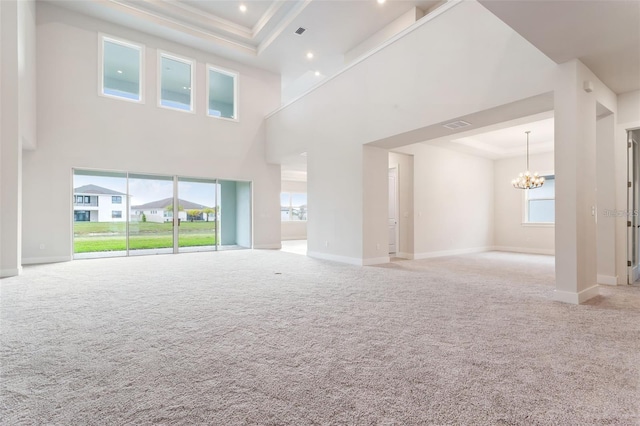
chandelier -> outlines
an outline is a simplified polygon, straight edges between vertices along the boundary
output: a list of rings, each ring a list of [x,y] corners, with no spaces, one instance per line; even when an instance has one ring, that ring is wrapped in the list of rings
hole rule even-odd
[[[529,137],[530,131],[526,131],[527,138],[526,149],[526,170],[524,173],[520,173],[518,177],[512,180],[512,184],[514,188],[521,189],[533,189],[541,187],[545,183],[545,178],[541,176],[536,172],[531,174],[529,170]]]

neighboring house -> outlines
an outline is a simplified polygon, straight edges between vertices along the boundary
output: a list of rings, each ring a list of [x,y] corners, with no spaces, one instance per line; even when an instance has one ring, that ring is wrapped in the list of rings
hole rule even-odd
[[[131,220],[142,221],[142,215],[145,215],[146,221],[162,223],[171,221],[173,218],[173,211],[171,207],[174,201],[172,197],[155,201],[144,204],[131,207]],[[187,210],[201,210],[200,214],[193,219],[198,220],[213,220],[215,215],[211,213],[211,218],[208,218],[207,214],[201,211],[210,207],[202,205],[185,200],[179,199],[179,219],[183,220],[187,220]]]
[[[95,185],[89,184],[74,189],[74,222],[81,222],[88,221],[95,222],[118,222],[126,220],[126,194],[106,188]]]

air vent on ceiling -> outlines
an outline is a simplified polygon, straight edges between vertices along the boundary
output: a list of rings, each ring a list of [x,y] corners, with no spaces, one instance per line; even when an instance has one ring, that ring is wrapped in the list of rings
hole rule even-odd
[[[459,120],[460,121],[456,121],[445,124],[443,126],[448,129],[453,130],[457,129],[471,125],[472,124],[465,121]]]
[[[305,28],[301,27],[299,27],[295,32],[295,34],[300,35],[302,35],[306,30]]]

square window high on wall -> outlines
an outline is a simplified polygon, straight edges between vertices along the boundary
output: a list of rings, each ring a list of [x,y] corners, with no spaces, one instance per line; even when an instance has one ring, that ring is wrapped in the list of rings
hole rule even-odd
[[[159,52],[159,95],[158,100],[159,106],[190,112],[194,111],[193,95],[195,90],[194,85],[194,61],[163,52]]]
[[[101,73],[99,93],[102,95],[137,102],[143,102],[142,80],[143,70],[143,57],[144,47],[125,41],[102,35],[100,36],[101,63],[100,69]]]
[[[231,71],[222,69],[209,65],[207,68],[207,74],[208,96],[207,101],[208,109],[207,113],[209,116],[234,120],[238,120],[237,100],[238,98],[238,73]]]

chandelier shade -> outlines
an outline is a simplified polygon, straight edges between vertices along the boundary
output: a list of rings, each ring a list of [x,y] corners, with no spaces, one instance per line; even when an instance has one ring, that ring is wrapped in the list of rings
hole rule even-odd
[[[512,180],[512,186],[517,189],[533,189],[541,187],[545,183],[545,178],[541,176],[536,172],[532,173],[530,172],[529,163],[529,137],[530,131],[526,131],[527,138],[526,147],[526,171],[519,174],[517,178]]]

